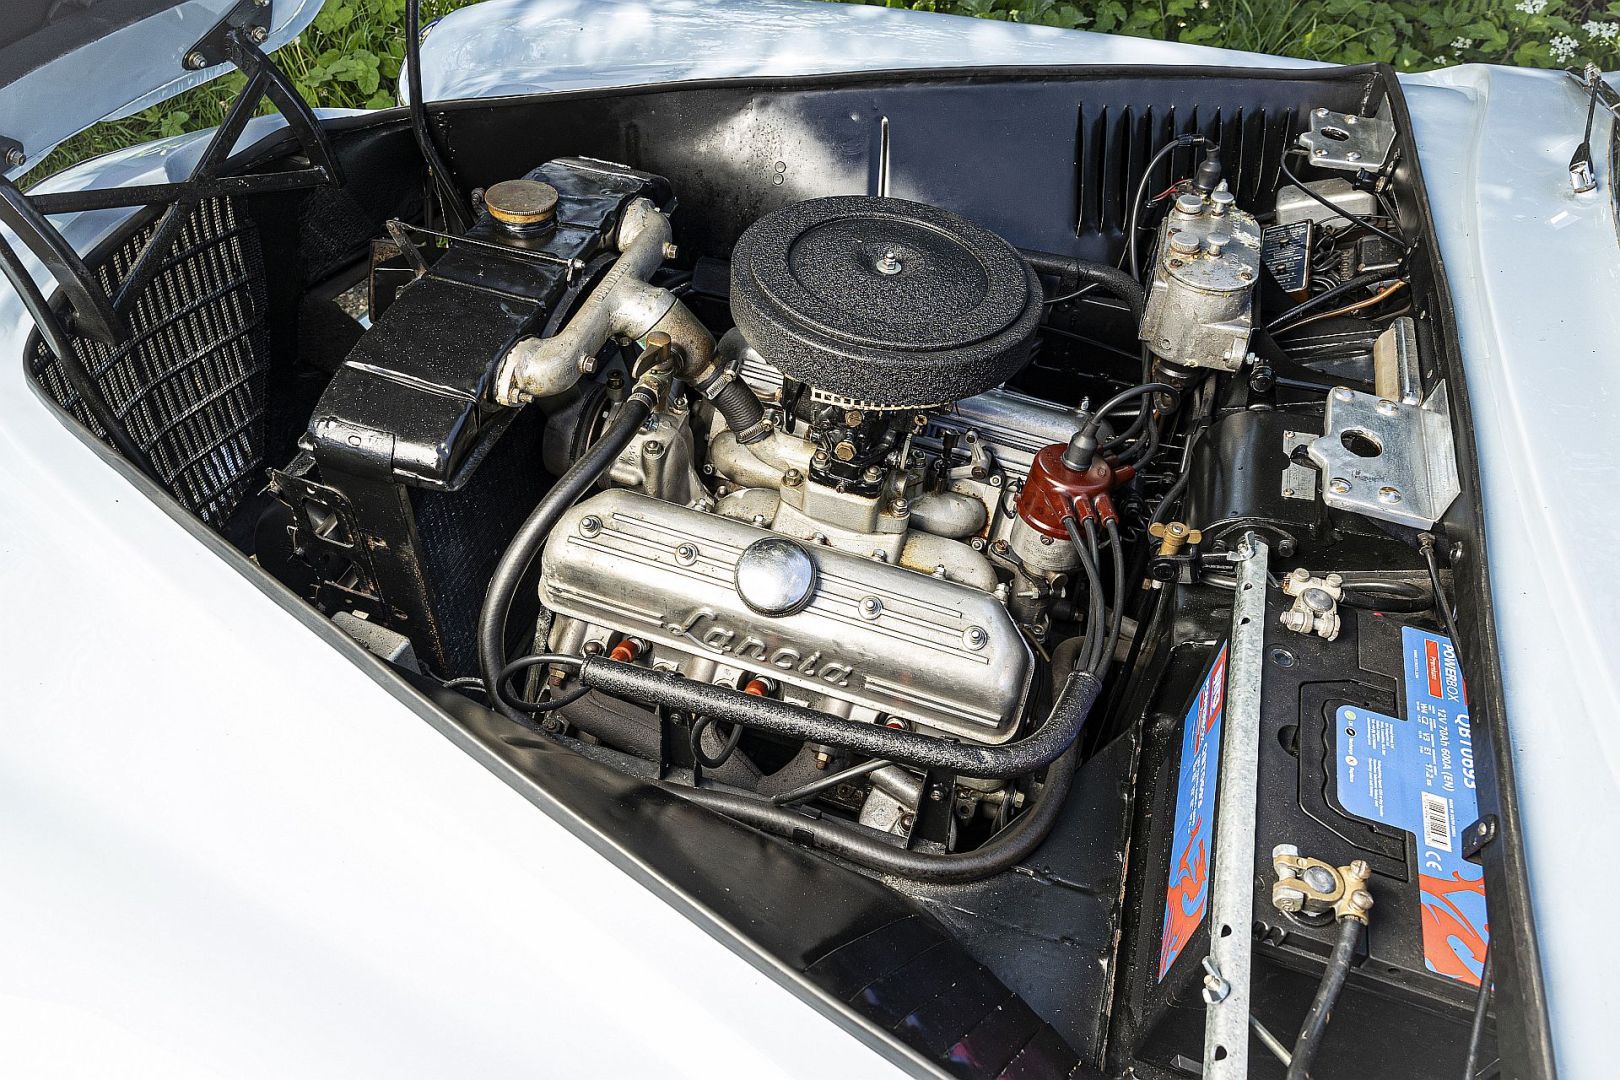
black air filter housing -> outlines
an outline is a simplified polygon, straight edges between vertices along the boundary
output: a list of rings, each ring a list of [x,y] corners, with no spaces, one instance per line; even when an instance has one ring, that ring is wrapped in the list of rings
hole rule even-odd
[[[1004,383],[1024,366],[1042,310],[1036,273],[1007,241],[947,210],[903,200],[865,196],[837,196],[798,203],[757,220],[739,239],[732,256],[731,308],[734,320],[755,349],[788,376],[834,396],[865,405],[899,409],[939,405],[982,393]]]

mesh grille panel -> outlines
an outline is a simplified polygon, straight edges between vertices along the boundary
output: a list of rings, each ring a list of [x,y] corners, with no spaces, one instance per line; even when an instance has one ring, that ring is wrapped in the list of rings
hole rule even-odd
[[[263,471],[268,351],[265,317],[267,302],[258,234],[227,199],[211,199],[195,208],[155,278],[137,299],[129,315],[130,339],[116,348],[74,335],[74,350],[136,442],[148,453],[160,482],[205,522],[219,527]],[[106,435],[67,382],[53,354],[36,333],[29,359],[32,372],[47,392],[100,438]],[[93,271],[111,295],[136,262],[156,224],[139,229]]]

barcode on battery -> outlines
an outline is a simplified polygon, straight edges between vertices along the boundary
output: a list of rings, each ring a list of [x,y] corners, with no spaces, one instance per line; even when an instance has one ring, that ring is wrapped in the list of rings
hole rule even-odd
[[[1452,831],[1452,800],[1431,792],[1423,792],[1421,796],[1424,840],[1424,846],[1443,849],[1448,852],[1453,850]]]

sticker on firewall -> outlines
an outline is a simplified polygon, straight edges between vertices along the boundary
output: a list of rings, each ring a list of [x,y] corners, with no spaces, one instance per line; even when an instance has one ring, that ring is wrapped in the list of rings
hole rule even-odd
[[[1406,711],[1404,720],[1346,705],[1337,710],[1337,790],[1340,803],[1354,815],[1412,832],[1418,844],[1424,960],[1429,970],[1470,985],[1479,985],[1489,938],[1482,868],[1462,858],[1461,832],[1478,818],[1473,749],[1465,685],[1452,642],[1446,637],[1404,626],[1402,633]]]
[[[1158,976],[1162,980],[1203,919],[1207,907],[1210,869],[1209,850],[1219,764],[1228,648],[1223,645],[1185,716],[1171,854]]]

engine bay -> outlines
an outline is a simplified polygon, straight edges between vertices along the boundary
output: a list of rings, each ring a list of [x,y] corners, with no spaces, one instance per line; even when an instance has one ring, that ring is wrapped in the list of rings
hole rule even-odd
[[[254,438],[204,499],[157,421],[146,449],[177,465],[170,490],[263,570],[415,687],[521,747],[535,740],[750,830],[892,894],[907,915],[787,963],[869,1024],[953,1075],[1457,1075],[1495,1041],[1481,826],[1490,818],[1469,698],[1490,659],[1472,654],[1464,691],[1459,564],[1478,527],[1449,308],[1398,91],[1376,68],[1316,74],[1123,72],[866,77],[458,103],[437,118],[467,205],[450,213],[441,168],[424,169],[401,117],[335,130],[347,178],[338,192],[264,195],[217,207],[256,285]],[[42,346],[33,362],[39,383],[69,410],[75,402]]]

